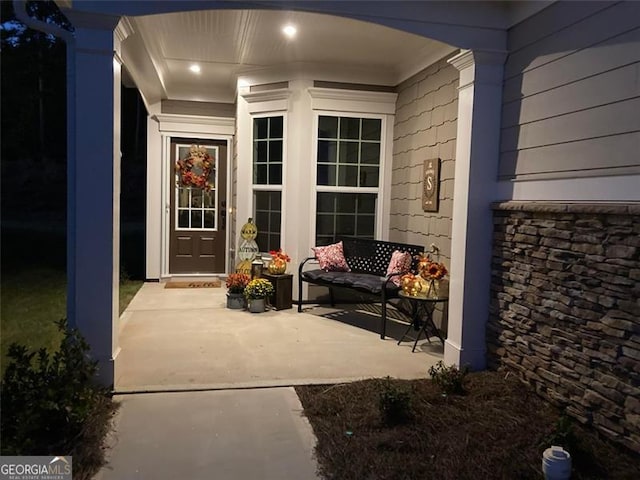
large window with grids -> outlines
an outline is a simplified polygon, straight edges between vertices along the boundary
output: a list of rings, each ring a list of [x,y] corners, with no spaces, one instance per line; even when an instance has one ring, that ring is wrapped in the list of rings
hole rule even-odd
[[[374,238],[376,229],[377,204],[381,162],[381,146],[382,120],[378,118],[364,118],[323,115],[318,115],[317,150],[316,245],[323,245],[331,243],[341,236],[351,236],[363,238]]]
[[[258,232],[256,241],[261,251],[277,250],[280,246],[281,234],[282,193],[284,128],[284,116],[268,116],[266,117],[257,117],[253,119],[253,192],[254,217]]]

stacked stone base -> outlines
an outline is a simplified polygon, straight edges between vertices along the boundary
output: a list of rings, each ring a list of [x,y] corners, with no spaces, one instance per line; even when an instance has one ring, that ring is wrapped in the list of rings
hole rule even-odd
[[[491,306],[487,330],[488,362],[491,367],[505,367],[516,372],[539,393],[585,424],[591,424],[609,437],[640,453],[640,205],[605,204],[601,205],[507,202],[494,205],[494,243],[492,265]]]

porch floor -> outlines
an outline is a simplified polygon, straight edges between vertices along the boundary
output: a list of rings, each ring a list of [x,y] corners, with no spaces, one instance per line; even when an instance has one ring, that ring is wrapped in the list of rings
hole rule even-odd
[[[121,349],[115,360],[115,389],[118,393],[263,387],[334,383],[386,376],[409,379],[426,377],[429,367],[442,359],[442,346],[438,340],[421,340],[415,353],[411,353],[412,341],[405,341],[399,347],[391,336],[382,341],[377,333],[379,317],[338,308],[310,307],[298,314],[296,308],[255,314],[225,308],[226,288],[165,289],[163,283],[145,283],[122,316],[119,341]],[[404,326],[390,323],[390,333],[404,330]],[[365,322],[369,330],[353,325]]]

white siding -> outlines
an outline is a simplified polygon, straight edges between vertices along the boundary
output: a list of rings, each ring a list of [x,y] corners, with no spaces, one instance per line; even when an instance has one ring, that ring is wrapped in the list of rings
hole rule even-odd
[[[640,174],[640,3],[634,2],[557,2],[511,29],[508,37],[509,55],[505,68],[501,148],[499,179],[527,180],[632,174]]]

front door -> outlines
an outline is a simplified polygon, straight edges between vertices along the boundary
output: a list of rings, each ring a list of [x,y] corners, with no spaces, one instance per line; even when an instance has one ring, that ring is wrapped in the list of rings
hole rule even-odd
[[[174,274],[197,273],[224,273],[226,253],[226,197],[227,145],[225,141],[185,139],[171,139],[171,159],[170,226],[170,243],[169,273]]]

